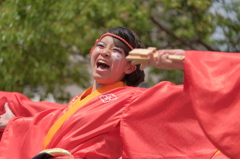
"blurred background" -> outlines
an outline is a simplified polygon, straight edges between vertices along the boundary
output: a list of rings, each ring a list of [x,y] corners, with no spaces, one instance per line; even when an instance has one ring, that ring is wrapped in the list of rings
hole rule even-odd
[[[155,47],[159,49],[171,49],[200,50],[231,52],[240,52],[240,2],[236,0],[125,0],[39,0],[35,1],[29,0],[0,0],[0,90],[5,91],[13,91],[23,93],[34,100],[49,100],[55,102],[66,102],[75,95],[82,93],[82,90],[90,86],[92,81],[89,71],[89,51],[101,34],[109,29],[117,26],[121,26],[129,28],[136,32],[146,47]],[[180,85],[183,81],[183,71],[169,71],[156,69],[148,67],[145,82],[140,86],[145,87],[150,87],[160,81],[167,80]]]

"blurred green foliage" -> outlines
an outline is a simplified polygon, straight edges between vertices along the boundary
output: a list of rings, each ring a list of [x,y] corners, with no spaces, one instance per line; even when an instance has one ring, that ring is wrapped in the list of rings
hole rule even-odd
[[[58,100],[65,100],[70,98],[68,94],[64,91],[65,86],[72,84],[76,84],[81,87],[85,88],[91,85],[90,81],[89,67],[88,63],[89,59],[89,51],[94,44],[96,39],[104,32],[111,28],[118,26],[128,27],[136,32],[146,47],[156,47],[159,49],[170,49],[179,48],[187,50],[191,49],[202,50],[231,51],[235,52],[239,51],[239,16],[239,2],[234,1],[230,4],[225,4],[225,0],[207,0],[203,1],[189,0],[120,0],[116,1],[108,0],[104,1],[94,0],[40,0],[36,1],[28,0],[0,0],[0,90],[23,92],[26,87],[31,89],[40,88],[44,89],[43,97],[48,93],[53,93]],[[153,85],[153,81],[169,80],[175,83],[182,83],[183,75],[183,71],[170,71],[160,70],[152,68],[150,71],[149,79],[146,79],[149,86]],[[222,3],[227,12],[235,15],[235,19],[224,17],[221,13],[215,12],[209,12],[209,10],[215,2]],[[224,38],[213,39],[212,36],[216,29],[222,30],[221,34]]]

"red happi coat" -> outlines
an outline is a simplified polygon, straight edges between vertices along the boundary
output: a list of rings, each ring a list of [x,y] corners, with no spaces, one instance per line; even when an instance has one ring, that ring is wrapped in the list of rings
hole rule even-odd
[[[61,127],[53,137],[46,148],[62,148],[71,152],[75,158],[119,158],[122,154],[122,147],[128,146],[121,140],[131,136],[135,137],[128,131],[128,126],[126,127],[122,122],[125,113],[129,111],[129,109],[138,109],[139,106],[147,108],[150,110],[155,107],[160,109],[155,110],[154,114],[150,116],[142,114],[141,118],[149,122],[148,119],[156,115],[162,111],[171,112],[170,107],[173,105],[175,110],[180,110],[188,104],[188,100],[184,95],[182,86],[177,86],[168,82],[162,82],[153,87],[148,89],[144,88],[122,87],[114,89],[94,98],[75,112]],[[0,158],[12,158],[19,159],[23,156],[27,159],[32,157],[38,153],[43,149],[43,143],[48,131],[54,123],[68,108],[46,110],[30,118],[17,117],[10,121],[2,137],[2,141],[0,145]],[[193,121],[196,129],[201,132],[201,129],[197,121]],[[195,119],[193,111],[190,108],[189,118]],[[209,141],[202,135],[198,135],[198,140],[205,139],[209,144]],[[208,153],[212,153],[217,150],[212,146]],[[155,125],[158,125],[157,121],[152,121],[151,124]],[[137,144],[138,140],[133,141],[133,143]],[[112,100],[108,100],[110,95]],[[177,115],[173,112],[171,115]],[[142,125],[134,125],[138,127]],[[146,133],[150,130],[146,129]],[[147,147],[151,145],[149,145],[142,146]]]
[[[185,82],[184,86],[191,99],[193,107],[201,126],[209,139],[219,150],[228,156],[232,159],[239,159],[240,157],[240,95],[240,53],[228,53],[210,52],[192,51],[187,53],[187,58],[185,64],[186,71],[185,76]]]
[[[6,92],[0,91],[0,114],[3,114],[4,112],[3,105],[7,102],[9,106],[9,107],[16,116],[22,116],[29,117],[34,115],[37,113],[47,109],[58,109],[58,108],[66,106],[67,105],[55,103],[46,102],[48,101],[35,102],[31,100],[22,94],[15,92]]]
[[[4,104],[7,103],[8,103],[9,108],[10,108],[15,116],[31,117],[31,116],[35,115],[35,114],[48,109],[58,109],[62,107],[64,107],[67,105],[55,103],[46,102],[48,101],[35,102],[31,100],[22,94],[15,92],[6,92],[0,91],[0,115],[5,113]],[[0,141],[3,131],[3,129],[0,129]]]
[[[224,159],[228,158],[235,159],[240,159],[240,90],[240,53],[225,53],[197,51],[186,51],[185,64],[184,91],[186,94],[180,97],[177,95],[171,97],[165,107],[160,102],[158,107],[151,106],[151,109],[148,109],[148,101],[140,100],[139,103],[144,102],[145,106],[139,105],[135,108],[131,107],[128,112],[124,114],[122,124],[129,128],[122,134],[127,134],[124,139],[125,146],[124,153],[127,158],[150,158],[177,159]],[[220,150],[213,156],[211,147],[203,137],[203,135],[216,147]],[[181,106],[177,105],[188,99],[187,98],[191,99],[191,104],[185,104]],[[198,121],[203,132],[199,129],[199,125],[195,122]],[[159,98],[164,98],[169,95],[165,94],[167,96],[159,96]]]
[[[159,158],[170,159],[198,159],[202,158],[210,159],[219,148],[223,152],[213,157],[215,159],[228,158],[222,154],[224,153],[233,158],[239,158],[238,148],[239,144],[239,125],[237,119],[236,111],[240,112],[234,105],[238,104],[235,99],[231,106],[226,106],[227,102],[220,106],[215,103],[222,97],[219,88],[214,88],[214,82],[207,85],[201,85],[201,82],[205,84],[204,78],[208,81],[220,75],[223,83],[227,80],[221,76],[226,73],[228,68],[224,65],[225,71],[216,71],[216,67],[222,66],[212,65],[225,56],[225,54],[217,56],[214,62],[209,59],[211,53],[187,52],[185,62],[185,92],[182,86],[177,86],[168,82],[162,82],[153,87],[148,89],[142,88],[122,87],[111,90],[96,97],[80,108],[70,117],[65,122],[57,132],[56,132],[46,148],[62,148],[71,152],[75,158],[118,158],[122,155],[122,158],[155,159]],[[32,117],[17,117],[10,121],[4,133],[0,146],[0,158],[6,159],[13,158],[31,158],[43,149],[43,143],[48,131],[59,117],[67,111],[69,107],[62,107],[64,108],[51,109],[41,112]],[[226,117],[234,119],[225,121],[223,126],[230,129],[221,129],[221,123]],[[229,110],[229,117],[220,110]],[[231,89],[227,90],[225,95],[235,89],[232,86]],[[211,94],[219,91],[218,98]],[[209,118],[216,112],[217,118]],[[198,59],[200,62],[192,63],[194,59]],[[234,63],[237,57],[231,59]],[[197,72],[193,69],[199,69],[201,72]],[[226,126],[227,122],[232,126]],[[225,136],[228,140],[222,140]],[[235,80],[236,76],[231,80]],[[212,96],[214,100],[210,100]],[[209,76],[214,71],[213,75]],[[236,109],[229,109],[233,107]]]

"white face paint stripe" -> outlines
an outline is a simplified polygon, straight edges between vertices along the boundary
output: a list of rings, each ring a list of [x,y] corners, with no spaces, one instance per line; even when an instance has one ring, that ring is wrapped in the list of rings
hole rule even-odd
[[[117,72],[120,66],[120,62],[123,57],[117,53],[112,53],[111,56],[113,57],[113,61],[112,65],[114,65],[115,61],[119,62],[117,64],[117,66],[116,70]],[[113,66],[112,67],[113,69]]]

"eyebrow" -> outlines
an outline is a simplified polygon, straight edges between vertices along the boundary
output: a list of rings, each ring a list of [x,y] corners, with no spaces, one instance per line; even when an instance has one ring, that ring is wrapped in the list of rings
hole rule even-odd
[[[102,39],[102,38],[106,36],[110,36],[114,37],[118,39],[124,43],[132,50],[133,48],[127,41],[119,36],[112,33],[106,32],[108,33],[103,34],[98,40],[97,38],[97,41]]]
[[[101,40],[102,41],[97,42],[100,43],[100,42],[106,44],[106,42],[105,42]]]
[[[114,47],[118,48],[122,53],[126,53],[125,52],[124,48],[116,46],[117,45],[113,43]],[[98,43],[101,43],[99,42],[106,44],[104,45],[108,44],[101,39]]]
[[[116,44],[113,44],[113,46],[122,50],[125,50],[121,47],[116,46]],[[105,44],[106,46],[107,43],[101,40],[101,41],[98,42],[99,44],[100,42]]]

